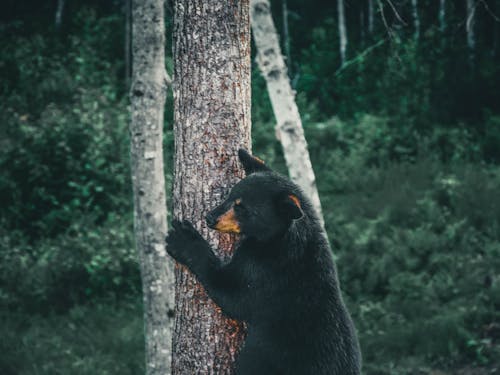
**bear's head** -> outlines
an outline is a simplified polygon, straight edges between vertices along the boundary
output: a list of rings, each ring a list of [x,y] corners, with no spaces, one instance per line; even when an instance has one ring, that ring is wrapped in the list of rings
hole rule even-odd
[[[286,232],[294,220],[300,220],[304,214],[300,189],[287,178],[276,173],[266,166],[263,161],[249,154],[245,150],[239,149],[239,157],[247,176],[237,183],[232,189],[229,195],[224,202],[213,210],[205,217],[209,227],[223,232],[236,233],[260,241],[267,241],[280,236]]]

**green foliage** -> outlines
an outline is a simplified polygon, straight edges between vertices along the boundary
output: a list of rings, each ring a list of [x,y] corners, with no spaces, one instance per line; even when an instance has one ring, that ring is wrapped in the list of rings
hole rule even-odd
[[[378,178],[385,178],[392,175],[390,184],[372,184],[369,193],[340,195],[335,199],[330,236],[336,247],[340,277],[360,333],[366,362],[369,368],[385,367],[389,363],[404,364],[408,357],[417,357],[421,360],[443,365],[456,361],[470,360],[485,364],[498,356],[500,348],[492,345],[492,338],[487,336],[486,327],[500,318],[500,282],[497,271],[500,267],[500,205],[492,200],[500,191],[499,168],[477,170],[477,166],[464,164],[449,166],[446,172],[435,162],[422,159],[413,164],[387,168]],[[413,193],[408,194],[408,185]]]
[[[36,312],[65,311],[72,306],[79,303],[85,303],[104,296],[115,299],[128,294],[136,294],[140,292],[139,268],[136,257],[131,219],[113,215],[100,226],[95,226],[93,217],[83,216],[79,220],[75,218],[65,232],[53,238],[46,238],[33,244],[27,243],[22,233],[0,232],[0,248],[2,259],[0,266],[0,308],[15,311],[27,311]]]
[[[123,301],[117,305],[104,300],[95,305],[74,307],[64,315],[52,314],[48,316],[17,314],[0,312],[0,334],[3,338],[0,342],[0,372],[5,375],[26,375],[30,374],[51,375],[91,375],[98,374],[109,375],[113,374],[132,375],[144,373],[144,355],[142,309],[139,300]]]
[[[0,156],[0,167],[4,172],[0,180],[0,197],[2,208],[2,218],[7,227],[23,229],[31,237],[38,237],[42,232],[45,236],[59,234],[73,219],[76,213],[93,213],[98,220],[104,220],[108,212],[115,209],[119,212],[131,206],[126,196],[130,191],[129,172],[127,162],[127,139],[123,135],[126,131],[127,112],[123,103],[111,103],[97,91],[82,88],[70,106],[59,106],[51,103],[41,112],[39,117],[32,120],[16,113],[11,113],[4,129],[7,135],[3,152]]]
[[[344,294],[360,333],[366,374],[419,374],[463,364],[493,366],[500,353],[495,327],[500,323],[500,199],[500,110],[498,98],[500,78],[499,53],[492,50],[482,5],[478,5],[477,49],[473,67],[465,45],[463,11],[448,1],[448,29],[440,32],[434,23],[436,14],[422,10],[422,29],[420,41],[413,40],[410,28],[394,27],[391,39],[378,19],[374,33],[361,40],[356,28],[361,3],[351,2],[347,10],[349,44],[347,64],[340,68],[334,4],[289,1],[291,42],[295,90],[323,205],[327,230],[334,249]],[[142,319],[139,272],[133,241],[127,129],[128,116],[123,57],[123,18],[117,2],[74,2],[60,34],[53,30],[53,13],[43,2],[31,2],[36,19],[24,14],[0,26],[0,289],[0,374],[95,374],[135,374],[143,372]],[[252,74],[253,150],[280,172],[287,173],[280,146],[274,135],[274,117],[264,81],[254,63]],[[172,97],[168,95],[165,116],[167,127],[164,140],[167,187],[172,183],[171,158],[173,152]],[[382,1],[390,26],[397,24],[386,4]],[[401,1],[398,6],[403,18],[410,20]],[[173,58],[167,55],[167,68],[172,71]]]
[[[130,208],[130,201],[127,196],[130,192],[128,157],[128,140],[126,134],[128,115],[124,98],[117,99],[117,83],[107,58],[94,52],[95,47],[112,41],[110,32],[114,19],[95,20],[90,12],[84,12],[76,18],[84,24],[80,26],[89,29],[86,39],[82,40],[76,36],[69,38],[70,49],[62,54],[43,37],[37,36],[29,40],[21,39],[3,46],[1,53],[9,58],[5,64],[6,75],[16,77],[15,81],[4,81],[1,91],[4,99],[0,103],[0,118],[2,138],[2,150],[0,154],[0,168],[3,172],[0,178],[0,222],[8,228],[22,230],[30,239],[58,234],[68,226],[75,216],[89,213],[102,222],[110,211],[124,212]]]

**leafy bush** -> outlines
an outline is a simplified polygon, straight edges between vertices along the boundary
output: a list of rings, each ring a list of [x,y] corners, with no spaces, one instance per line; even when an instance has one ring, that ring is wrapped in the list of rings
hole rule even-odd
[[[118,100],[119,86],[115,72],[120,66],[111,62],[106,48],[102,53],[99,46],[113,42],[113,26],[118,19],[112,17],[98,20],[92,12],[85,9],[76,15],[78,27],[90,30],[81,37],[75,35],[69,35],[69,48],[63,49],[60,41],[36,35],[29,39],[20,38],[2,45],[0,52],[7,59],[0,67],[8,78],[0,84],[0,132],[2,136],[0,158],[0,223],[11,230],[22,230],[28,238],[35,239],[41,236],[53,236],[62,232],[76,216],[90,213],[99,222],[105,220],[108,212],[115,211],[122,213],[130,209],[130,194],[127,129],[128,113],[125,98]]]
[[[474,361],[484,364],[499,355],[500,347],[494,344],[495,337],[488,334],[487,327],[498,322],[500,318],[500,279],[497,271],[500,267],[500,205],[491,200],[500,193],[499,168],[480,169],[472,165],[454,165],[445,175],[442,168],[421,168],[419,164],[428,165],[430,161],[420,160],[415,164],[409,164],[398,172],[399,176],[389,185],[372,185],[372,191],[364,194],[338,196],[332,208],[335,212],[329,234],[337,254],[341,281],[360,333],[366,363],[371,370],[394,364],[408,363],[410,357],[440,365],[463,361]],[[411,186],[412,194],[405,195],[405,186]]]
[[[133,237],[133,230],[130,218],[112,216],[100,226],[95,226],[93,218],[84,216],[78,220],[75,218],[65,233],[30,244],[25,241],[21,232],[17,238],[12,233],[0,232],[0,251],[2,258],[0,265],[0,307],[12,310],[39,312],[64,311],[78,303],[88,303],[100,297],[119,298],[125,295],[140,293],[140,277]]]
[[[7,375],[18,375],[39,374],[43,375],[64,374],[92,375],[97,373],[105,375],[118,374],[128,374],[132,375],[144,373],[144,355],[142,309],[140,299],[123,301],[118,304],[105,301],[89,306],[74,307],[65,315],[51,314],[47,316],[19,314],[0,312],[0,334],[3,338],[0,342],[0,373]]]

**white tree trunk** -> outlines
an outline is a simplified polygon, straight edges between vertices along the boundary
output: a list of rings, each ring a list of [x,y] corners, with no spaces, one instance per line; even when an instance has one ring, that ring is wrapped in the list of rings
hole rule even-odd
[[[64,10],[65,0],[58,0],[57,3],[57,7],[55,17],[55,25],[56,29],[59,29],[62,23],[63,12]]]
[[[441,32],[444,32],[446,28],[446,0],[440,0],[439,13],[439,17],[438,15],[439,21],[439,28]]]
[[[414,25],[414,37],[416,41],[418,41],[420,36],[420,19],[418,9],[418,0],[412,0],[412,13]]]
[[[166,216],[166,205],[162,146],[163,130],[163,114],[168,78],[165,71],[164,50],[165,37],[164,26],[163,0],[133,0],[132,11],[133,22],[132,28],[133,76],[131,91],[131,118],[130,129],[131,151],[131,169],[134,197],[134,229],[141,270],[144,311],[146,370],[147,375],[163,375],[170,374],[171,367],[172,337],[174,306],[174,290],[173,263],[166,253],[164,239],[167,231]]]
[[[322,223],[323,219],[320,200],[316,186],[315,177],[308,151],[301,120],[288,77],[286,67],[280,50],[278,38],[270,11],[270,5],[268,0],[251,0],[251,20],[253,35],[258,54],[257,61],[262,74],[265,78],[276,121],[276,134],[282,145],[285,158],[291,179],[300,186],[312,202]]]
[[[466,24],[467,46],[468,46],[470,55],[469,56],[471,64],[473,64],[474,58],[476,41],[475,36],[475,10],[476,5],[474,0],[466,0],[466,16],[467,14]]]
[[[341,62],[341,66],[343,66],[346,60],[346,53],[348,41],[347,40],[347,33],[345,19],[344,0],[337,0],[338,20],[339,38],[340,50]]]

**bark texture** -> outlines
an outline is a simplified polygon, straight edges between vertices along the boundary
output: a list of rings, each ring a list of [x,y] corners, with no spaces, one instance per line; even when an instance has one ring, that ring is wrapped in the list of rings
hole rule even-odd
[[[171,334],[173,325],[174,297],[173,264],[166,255],[164,240],[167,229],[162,143],[163,131],[163,117],[167,79],[164,64],[164,27],[163,0],[133,0],[132,9],[133,24],[132,29],[133,78],[131,92],[131,123],[130,127],[131,149],[131,167],[134,196],[134,226],[136,242],[141,268],[146,346],[146,373],[150,375],[161,375],[170,374],[171,354]]]
[[[270,10],[269,0],[251,0],[251,19],[253,35],[258,54],[257,59],[259,67],[266,81],[267,86],[276,120],[276,134],[282,145],[285,158],[291,179],[301,187],[310,199],[323,225],[321,205],[316,185],[315,177],[308,151],[301,120],[288,77],[286,67],[280,49],[278,38]]]
[[[345,18],[344,0],[337,0],[338,21],[339,37],[340,52],[341,60],[341,65],[343,66],[346,60],[347,40],[347,34]]]
[[[206,213],[220,203],[233,185],[244,175],[238,162],[237,152],[240,147],[250,149],[250,29],[248,0],[229,2],[225,0],[174,0],[174,57],[175,61],[174,88],[175,154],[174,185],[174,218],[189,220],[211,244],[221,258],[227,258],[232,254],[235,237],[208,230],[205,220]],[[174,338],[173,374],[229,374],[233,372],[235,358],[244,337],[244,329],[240,323],[225,318],[217,307],[207,296],[201,285],[184,267],[176,266],[176,302]]]

